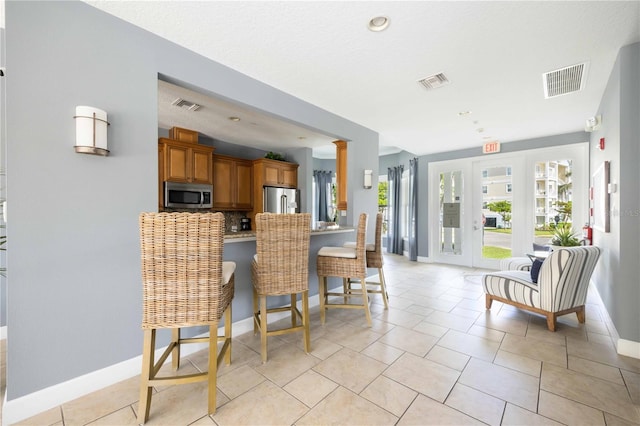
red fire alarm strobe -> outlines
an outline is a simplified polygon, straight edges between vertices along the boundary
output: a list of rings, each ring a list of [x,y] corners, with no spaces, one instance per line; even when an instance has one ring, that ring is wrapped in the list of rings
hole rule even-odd
[[[600,138],[599,143],[599,150],[602,151],[605,149],[605,138]]]

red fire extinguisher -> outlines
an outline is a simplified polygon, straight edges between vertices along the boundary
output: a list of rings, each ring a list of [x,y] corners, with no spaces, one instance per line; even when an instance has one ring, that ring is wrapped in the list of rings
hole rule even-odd
[[[585,241],[585,245],[592,245],[592,229],[589,225],[589,223],[585,223],[585,224],[582,229],[583,239]]]

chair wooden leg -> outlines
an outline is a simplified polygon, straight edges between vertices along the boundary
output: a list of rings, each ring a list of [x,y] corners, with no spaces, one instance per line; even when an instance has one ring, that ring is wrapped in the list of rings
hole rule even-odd
[[[548,329],[553,332],[557,331],[556,330],[556,314],[551,312],[550,312],[546,314],[547,322]]]
[[[303,330],[304,338],[304,342],[305,352],[308,353],[311,351],[310,338],[309,310],[308,290],[307,290],[302,293],[302,314],[303,318],[302,319],[304,327],[304,332]]]
[[[325,324],[326,309],[325,306],[326,291],[327,281],[326,277],[318,276],[319,291],[318,292],[319,299],[320,311],[321,324]]]
[[[208,376],[207,375],[208,383],[208,414],[214,414],[216,410],[217,382],[217,324],[213,324],[209,326],[209,333]]]
[[[372,321],[369,307],[368,292],[365,283],[365,276],[360,277],[360,278],[362,285],[361,287],[362,289],[363,304],[367,321],[369,327],[373,326],[372,325]]]
[[[230,365],[232,356],[232,304],[230,302],[224,315],[225,317],[224,321],[225,321],[224,331],[225,339],[225,343],[228,342],[228,346],[225,355],[224,359],[226,365]]]
[[[388,295],[386,287],[386,283],[383,270],[382,267],[378,269],[379,277],[382,296],[385,308],[386,309],[388,309]]]
[[[345,295],[343,298],[343,303],[348,303],[348,297],[346,296],[349,292],[350,293],[351,288],[351,284],[350,279],[346,278],[344,278],[342,279],[343,283],[343,294]]]
[[[576,312],[576,313],[579,323],[585,323],[586,319],[585,310],[585,306],[581,306]]]
[[[138,416],[138,424],[143,424],[147,421],[149,416],[152,392],[152,386],[149,385],[149,380],[153,377],[155,343],[156,329],[151,330],[144,330],[142,364],[141,383]]]
[[[256,321],[259,310],[258,303],[258,295],[256,290],[254,286],[253,289],[253,304],[254,324],[254,335],[259,331],[258,326],[257,319]]]
[[[485,302],[486,308],[487,310],[491,309],[493,299],[492,299],[491,295],[487,294],[486,293]]]
[[[261,294],[260,299],[260,318],[261,350],[261,354],[262,362],[265,363],[267,362],[267,301],[267,297]]]
[[[296,307],[297,303],[297,293],[296,295],[295,293],[290,295],[290,300],[291,298],[290,304],[291,324],[292,327],[296,327],[297,321]]]
[[[175,345],[172,351],[172,367],[173,371],[178,371],[180,364],[180,328],[173,328],[171,334],[172,332],[171,340]]]

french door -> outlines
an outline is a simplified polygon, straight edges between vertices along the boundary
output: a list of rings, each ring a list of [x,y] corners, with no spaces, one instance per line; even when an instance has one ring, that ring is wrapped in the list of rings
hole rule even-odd
[[[549,241],[551,229],[561,221],[577,230],[588,220],[588,144],[583,143],[560,147],[521,151],[516,154],[495,154],[488,157],[479,157],[429,163],[429,261],[482,268],[497,269],[501,258],[524,255],[531,251],[533,242],[545,244]]]

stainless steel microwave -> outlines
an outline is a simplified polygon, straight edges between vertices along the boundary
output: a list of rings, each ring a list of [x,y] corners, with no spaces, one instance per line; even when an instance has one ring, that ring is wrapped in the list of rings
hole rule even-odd
[[[212,208],[213,194],[213,185],[170,182],[165,182],[164,201],[164,207],[173,208]]]

